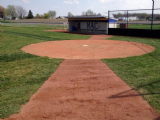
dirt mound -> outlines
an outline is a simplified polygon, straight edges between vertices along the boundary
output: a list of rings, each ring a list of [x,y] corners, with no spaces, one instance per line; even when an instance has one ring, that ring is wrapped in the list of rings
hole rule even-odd
[[[113,58],[121,58],[133,56],[138,56],[152,52],[156,49],[155,48],[149,45],[139,43],[123,41],[109,40],[65,40],[63,41],[52,41],[39,43],[26,46],[22,48],[23,51],[27,53],[34,54],[40,56],[47,56],[51,58],[55,58],[74,59],[94,59]],[[102,37],[105,38],[105,36]]]

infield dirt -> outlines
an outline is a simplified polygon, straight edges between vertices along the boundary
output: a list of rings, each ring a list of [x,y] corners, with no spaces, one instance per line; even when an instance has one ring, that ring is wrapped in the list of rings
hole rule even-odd
[[[5,120],[156,120],[156,118],[160,117],[152,107],[134,90],[133,90],[122,80],[100,60],[65,60],[60,66],[56,72],[50,77],[38,91],[30,100],[27,104],[22,107],[20,114],[14,115]]]

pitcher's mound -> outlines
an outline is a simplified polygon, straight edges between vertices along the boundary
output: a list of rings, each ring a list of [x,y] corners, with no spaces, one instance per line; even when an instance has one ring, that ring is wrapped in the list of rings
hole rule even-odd
[[[122,58],[132,56],[138,56],[152,52],[156,49],[150,45],[133,42],[122,41],[112,40],[65,40],[63,41],[52,41],[39,43],[26,46],[22,48],[23,51],[27,53],[34,54],[40,56],[47,56],[51,58],[55,58],[74,59],[94,59],[113,58]]]

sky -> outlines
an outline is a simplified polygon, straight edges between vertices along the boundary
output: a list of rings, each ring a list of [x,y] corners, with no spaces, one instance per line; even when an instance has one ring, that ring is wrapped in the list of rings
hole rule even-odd
[[[21,6],[28,11],[31,10],[33,13],[33,15],[39,14],[43,14],[48,12],[49,10],[53,10],[57,12],[57,16],[67,16],[68,12],[70,12],[74,15],[81,15],[83,11],[88,11],[86,10],[90,9],[96,13],[98,14],[99,13],[104,14],[108,12],[108,10],[121,10],[140,9],[151,9],[152,7],[152,0],[0,0],[0,5],[6,8],[8,4],[9,5],[12,5]],[[160,8],[160,0],[155,0],[155,8]],[[159,11],[155,11],[158,12],[160,15],[160,9]]]

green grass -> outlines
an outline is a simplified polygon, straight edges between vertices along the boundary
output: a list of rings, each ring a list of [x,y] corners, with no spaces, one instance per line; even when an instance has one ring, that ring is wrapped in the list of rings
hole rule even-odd
[[[154,52],[140,56],[132,57],[117,59],[103,59],[103,62],[107,64],[113,71],[129,85],[134,89],[135,89],[142,95],[144,99],[148,101],[148,103],[152,106],[160,113],[160,39],[145,38],[127,37],[114,36],[114,37],[108,39],[113,40],[119,40],[136,42],[148,44],[153,46],[157,49]]]
[[[129,24],[129,28],[132,29],[151,29],[151,25],[149,24]],[[154,24],[153,27],[154,30],[160,29],[160,24]],[[120,28],[120,25],[118,25],[117,28]]]
[[[24,46],[35,43],[47,41],[67,40],[75,39],[87,39],[91,36],[80,35],[72,34],[63,33],[49,32],[43,31],[48,29],[47,28],[39,27],[8,27],[0,26],[0,30],[1,29],[4,31],[0,32],[0,54],[6,54],[10,53],[21,52],[20,48],[21,49]],[[52,29],[51,27],[50,29]]]
[[[134,29],[151,29],[151,25],[145,24],[129,24],[129,28]],[[160,24],[154,24],[153,27],[153,29],[160,29]]]
[[[78,35],[74,34],[75,35],[63,33],[43,32],[47,29],[46,28],[38,27],[40,28],[28,27],[10,27],[0,26],[0,29],[4,30],[0,33],[0,88],[1,92],[0,99],[1,103],[0,104],[0,118],[6,118],[15,113],[19,112],[22,105],[26,104],[26,102],[28,102],[30,98],[42,85],[54,72],[58,67],[61,62],[64,60],[60,59],[51,59],[47,57],[40,57],[22,52],[21,49],[23,47],[30,44],[42,42],[47,41],[68,40],[75,39],[87,39],[91,36]]]
[[[12,23],[10,21],[4,20],[0,20],[1,23]]]
[[[42,42],[47,41],[68,40],[75,39],[87,39],[91,36],[78,35],[74,34],[59,33],[49,32],[44,32],[45,28],[41,27],[37,28],[31,27],[8,27],[0,26],[3,31],[0,34],[0,88],[1,92],[0,101],[1,101],[0,106],[0,118],[6,118],[15,113],[19,112],[22,105],[29,101],[30,98],[41,86],[54,72],[58,68],[59,64],[64,61],[61,59],[50,59],[47,57],[40,57],[24,53],[20,50],[22,47],[30,44]],[[133,88],[137,90],[156,110],[160,112],[160,39],[137,38],[133,37],[124,37],[116,36],[109,39],[118,40],[138,42],[148,44],[153,46],[157,49],[152,53],[140,56],[117,59],[104,59],[103,62],[107,64],[111,69],[129,85]]]

